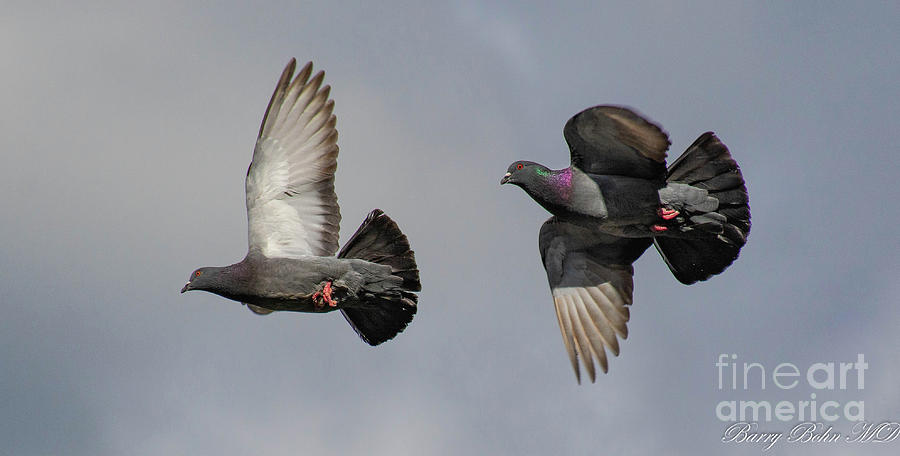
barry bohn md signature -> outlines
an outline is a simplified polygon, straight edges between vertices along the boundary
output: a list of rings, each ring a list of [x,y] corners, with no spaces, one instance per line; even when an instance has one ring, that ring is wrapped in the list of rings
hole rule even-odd
[[[832,426],[817,422],[803,422],[796,425],[788,432],[769,432],[760,430],[757,422],[738,422],[727,427],[722,437],[722,442],[729,443],[738,443],[761,444],[764,451],[770,449],[781,440],[787,443],[885,443],[892,442],[900,438],[900,423],[894,422],[883,422],[879,423],[863,422],[856,422],[846,435],[834,430]]]

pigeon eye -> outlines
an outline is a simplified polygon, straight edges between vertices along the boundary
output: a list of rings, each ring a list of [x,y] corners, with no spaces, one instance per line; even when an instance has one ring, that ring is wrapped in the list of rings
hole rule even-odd
[[[197,271],[195,274],[196,277],[199,277],[202,273],[202,271]]]
[[[519,170],[523,169],[523,167],[524,167],[522,163],[518,163],[516,166],[516,169]]]

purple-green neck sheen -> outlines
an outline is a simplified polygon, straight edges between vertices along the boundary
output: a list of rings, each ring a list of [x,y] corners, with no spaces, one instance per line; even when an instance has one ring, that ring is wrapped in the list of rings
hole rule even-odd
[[[532,198],[552,213],[560,207],[568,206],[572,196],[572,183],[573,177],[571,168],[567,168],[558,170],[549,170],[545,168],[538,168],[534,170],[535,175],[523,188],[529,193]]]
[[[562,169],[560,170],[552,170],[545,176],[548,183],[552,186],[559,197],[566,201],[570,201],[572,186],[572,170],[570,166],[569,168]]]

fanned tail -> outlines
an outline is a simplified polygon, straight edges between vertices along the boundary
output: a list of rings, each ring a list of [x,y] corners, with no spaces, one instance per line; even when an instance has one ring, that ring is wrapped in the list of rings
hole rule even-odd
[[[702,135],[668,168],[667,187],[661,191],[661,200],[665,200],[664,191],[675,202],[684,217],[684,222],[677,231],[654,237],[654,244],[676,278],[683,283],[688,284],[704,280],[723,271],[736,259],[747,239],[751,225],[748,193],[739,167],[724,144],[711,131]]]
[[[402,279],[400,289],[368,296],[364,307],[341,309],[343,315],[362,339],[369,344],[374,346],[391,339],[406,328],[413,318],[417,309],[417,296],[414,292],[422,290],[414,254],[405,235],[401,232],[397,224],[379,209],[375,209],[367,217],[356,232],[339,252],[338,258],[355,258],[390,266],[392,270],[391,274]]]

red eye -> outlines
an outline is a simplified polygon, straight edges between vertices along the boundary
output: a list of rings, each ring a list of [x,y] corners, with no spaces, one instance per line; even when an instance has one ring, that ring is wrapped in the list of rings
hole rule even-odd
[[[523,165],[524,164],[520,163],[516,165],[516,169],[519,170],[523,169]]]
[[[197,271],[195,275],[195,276],[199,277],[202,273],[202,271]]]

